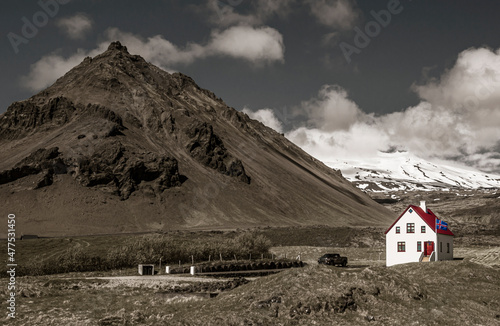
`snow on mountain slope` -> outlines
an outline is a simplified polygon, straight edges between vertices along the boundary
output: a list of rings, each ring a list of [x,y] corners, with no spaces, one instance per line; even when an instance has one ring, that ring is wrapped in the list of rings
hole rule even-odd
[[[344,177],[355,184],[359,188],[368,191],[424,190],[443,190],[454,188],[476,189],[481,188],[500,188],[500,175],[487,174],[467,167],[452,166],[447,164],[436,164],[420,158],[408,152],[401,152],[387,153],[379,152],[377,156],[369,159],[359,160],[339,160],[324,163],[329,166],[336,169],[340,169]]]

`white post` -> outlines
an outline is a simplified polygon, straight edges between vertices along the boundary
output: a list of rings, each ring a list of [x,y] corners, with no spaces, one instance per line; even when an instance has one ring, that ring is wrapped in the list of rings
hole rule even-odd
[[[165,272],[166,274],[170,274],[170,266],[166,266]]]
[[[190,269],[190,273],[191,275],[195,275],[195,266],[191,266]]]

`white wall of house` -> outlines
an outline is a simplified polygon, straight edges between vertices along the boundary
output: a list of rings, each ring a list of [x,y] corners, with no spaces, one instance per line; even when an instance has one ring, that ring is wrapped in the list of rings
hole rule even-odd
[[[386,265],[389,266],[412,262],[418,262],[421,255],[424,250],[424,242],[433,241],[435,245],[435,250],[438,249],[438,245],[435,231],[429,227],[421,217],[412,209],[408,209],[395,225],[392,227],[386,235]],[[398,252],[398,242],[404,242],[405,246],[405,252]],[[414,227],[414,232],[412,233],[407,232],[407,223],[413,223]],[[417,243],[421,242],[421,251],[417,251]],[[425,233],[421,233],[423,225],[425,228]],[[397,227],[399,227],[400,233],[396,233]],[[443,250],[446,251],[446,245],[444,244]]]
[[[438,232],[437,237],[437,239],[436,248],[435,248],[437,256],[436,255],[436,260],[452,260],[453,258],[453,236],[449,235],[439,234]]]

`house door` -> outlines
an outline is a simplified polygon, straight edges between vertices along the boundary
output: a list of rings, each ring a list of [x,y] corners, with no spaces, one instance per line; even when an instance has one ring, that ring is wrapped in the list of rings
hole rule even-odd
[[[430,256],[434,250],[434,242],[424,242],[424,255],[426,256]]]

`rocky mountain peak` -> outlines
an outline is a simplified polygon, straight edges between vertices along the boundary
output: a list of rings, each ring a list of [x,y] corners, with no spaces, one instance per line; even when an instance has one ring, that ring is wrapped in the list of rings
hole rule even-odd
[[[124,52],[128,54],[130,54],[129,53],[126,46],[123,46],[119,41],[115,41],[109,44],[107,51],[119,51]]]
[[[115,232],[121,224],[120,232],[186,227],[216,227],[227,226],[319,224],[344,225],[366,218],[370,225],[377,225],[386,219],[382,208],[365,209],[377,205],[335,172],[311,157],[278,133],[227,105],[210,91],[200,88],[192,78],[181,73],[168,73],[127,50],[120,42],[112,42],[106,51],[92,58],[87,58],[56,81],[53,85],[24,101],[13,103],[0,118],[0,197],[11,203],[21,203],[11,208],[32,219],[25,224],[25,234],[43,228],[55,233],[73,233]],[[29,207],[21,204],[26,201],[33,203]],[[90,227],[82,229],[86,222]]]

